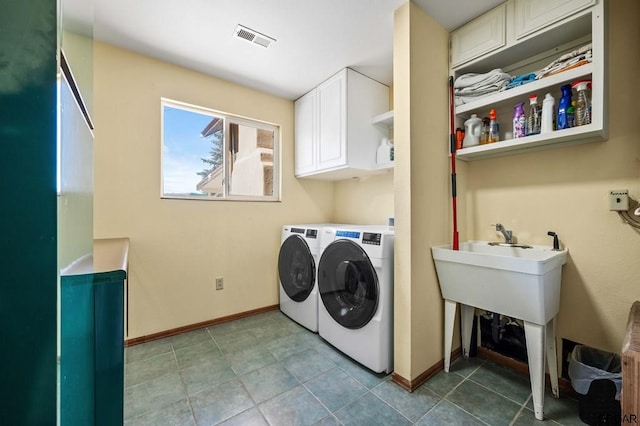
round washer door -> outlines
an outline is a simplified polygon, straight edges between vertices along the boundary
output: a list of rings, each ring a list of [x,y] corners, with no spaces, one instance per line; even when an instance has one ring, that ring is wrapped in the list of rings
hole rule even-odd
[[[314,260],[307,243],[300,235],[291,235],[285,240],[280,249],[278,261],[278,271],[281,284],[285,292],[289,298],[297,302],[301,302],[307,299],[315,284],[316,278],[316,269]]]
[[[350,329],[357,329],[366,325],[374,315],[378,306],[379,292],[379,284],[375,269],[365,251],[357,244],[349,240],[336,240],[326,247],[319,262],[318,274],[319,278],[319,290],[322,301],[328,312],[334,320],[343,326]]]

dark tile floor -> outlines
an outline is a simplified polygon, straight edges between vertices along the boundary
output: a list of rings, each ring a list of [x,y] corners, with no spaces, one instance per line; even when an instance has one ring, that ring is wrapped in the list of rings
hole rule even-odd
[[[527,425],[531,424],[568,425],[582,424],[577,415],[577,402],[567,396],[557,400],[547,396],[545,403],[546,421],[542,423],[536,421],[533,414],[530,387],[526,378],[483,359],[455,360],[449,373],[440,372],[413,393],[406,392],[391,381],[389,375],[376,375],[340,353],[316,335],[299,326],[278,311],[267,313],[127,348],[126,353],[125,425],[367,425]]]

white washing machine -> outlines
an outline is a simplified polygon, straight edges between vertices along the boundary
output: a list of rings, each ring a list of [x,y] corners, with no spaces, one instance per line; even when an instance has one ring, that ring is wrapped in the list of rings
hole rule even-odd
[[[318,285],[319,289],[318,320],[319,335],[338,349],[363,365],[376,372],[391,372],[393,368],[393,266],[394,232],[393,227],[349,226],[347,227],[326,227],[322,229],[320,242],[321,256],[318,265]]]
[[[318,301],[317,268],[320,251],[319,245],[321,225],[285,225],[282,230],[281,246],[279,251],[278,264],[280,309],[287,316],[301,325],[314,332],[318,332]]]

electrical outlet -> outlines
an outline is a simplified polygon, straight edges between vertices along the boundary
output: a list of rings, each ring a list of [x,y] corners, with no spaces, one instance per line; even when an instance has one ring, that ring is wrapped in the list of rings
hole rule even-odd
[[[217,277],[216,280],[216,290],[222,290],[224,287],[224,282],[223,277]]]
[[[627,211],[629,208],[629,199],[628,190],[611,190],[609,196],[609,211]]]

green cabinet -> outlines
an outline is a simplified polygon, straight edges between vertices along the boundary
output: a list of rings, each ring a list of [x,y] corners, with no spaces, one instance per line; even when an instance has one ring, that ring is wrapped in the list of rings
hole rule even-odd
[[[0,205],[2,272],[0,283],[0,341],[4,344],[0,356],[0,423],[7,425],[56,425],[56,304],[57,270],[56,129],[57,17],[56,0],[4,1],[0,19],[0,50],[2,59],[0,69],[0,169],[2,173],[0,188],[3,199]]]
[[[62,272],[61,278],[60,383],[60,417],[61,425],[95,425],[116,426],[123,424],[124,360],[124,282],[127,274],[122,270],[106,272],[92,273],[93,265],[92,256],[88,255],[73,264]]]

